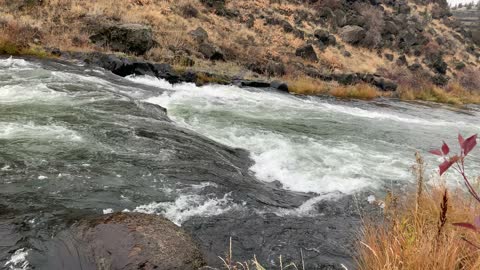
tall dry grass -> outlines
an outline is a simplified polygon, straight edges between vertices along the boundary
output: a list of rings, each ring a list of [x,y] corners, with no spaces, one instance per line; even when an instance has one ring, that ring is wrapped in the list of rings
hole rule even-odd
[[[471,221],[479,214],[480,206],[472,201],[468,194],[462,190],[449,188],[441,179],[429,179],[434,182],[424,186],[424,179],[423,160],[417,157],[417,162],[415,171],[417,175],[417,190],[401,198],[388,199],[384,209],[385,217],[381,224],[365,221],[358,247],[358,268],[362,270],[398,270],[402,269],[411,270],[427,269],[444,270],[463,270],[480,269],[480,248],[473,246],[480,243],[480,235],[472,231],[452,225],[452,223],[459,222]]]

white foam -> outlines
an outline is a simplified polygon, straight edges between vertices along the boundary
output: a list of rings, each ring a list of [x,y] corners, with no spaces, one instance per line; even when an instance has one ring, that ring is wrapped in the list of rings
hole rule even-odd
[[[11,104],[34,103],[57,102],[67,97],[67,94],[65,93],[54,91],[50,89],[44,84],[39,82],[32,86],[19,84],[11,85],[6,85],[0,88],[0,104]]]
[[[18,123],[0,122],[0,139],[23,139],[46,140],[71,141],[78,142],[82,141],[82,137],[74,131],[68,129],[62,126],[52,125],[38,125],[31,123]]]
[[[10,57],[6,59],[0,59],[0,68],[21,68],[36,67],[37,65],[30,62],[26,61],[22,59],[16,59],[12,57]]]
[[[109,209],[103,209],[103,214],[109,214],[114,213],[114,210],[111,208],[107,208]]]
[[[239,208],[239,206],[233,203],[230,194],[225,194],[223,198],[209,197],[193,194],[188,195],[182,194],[173,202],[162,202],[158,203],[154,202],[149,204],[136,207],[133,211],[148,214],[159,214],[164,216],[179,226],[187,220],[195,216],[200,216],[205,217],[219,215],[228,211]]]
[[[338,199],[343,195],[340,193],[329,193],[314,197],[304,202],[303,204],[296,208],[290,209],[280,209],[274,212],[276,214],[280,216],[297,216],[301,217],[310,216],[314,216],[323,215],[323,213],[316,211],[315,206],[319,203],[326,200],[330,201]]]
[[[10,258],[5,264],[4,266],[11,270],[24,270],[31,269],[30,265],[26,258],[27,258],[29,252],[30,251],[22,248],[14,252],[14,253]]]

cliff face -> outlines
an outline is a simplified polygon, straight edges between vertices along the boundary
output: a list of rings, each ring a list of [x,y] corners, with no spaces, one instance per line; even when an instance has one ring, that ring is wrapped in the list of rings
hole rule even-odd
[[[0,25],[6,34],[4,38],[22,46],[40,45],[65,50],[81,50],[120,51],[137,54],[150,61],[165,62],[184,69],[189,68],[238,76],[290,77],[309,77],[325,80],[338,79],[342,83],[353,83],[370,74],[377,74],[413,88],[418,82],[411,82],[418,79],[442,85],[465,77],[464,70],[478,74],[480,53],[473,33],[454,18],[445,0],[398,0],[278,0],[240,1],[220,0],[166,1],[144,0],[117,1],[107,0],[98,1],[88,0],[74,3],[64,0],[9,1],[0,0]],[[141,38],[150,37],[151,41],[144,41],[151,45],[138,52],[118,44],[118,40],[133,40],[136,34],[126,36],[123,26],[142,28]],[[108,29],[118,29],[114,33]],[[131,24],[140,24],[150,29],[136,25]]]

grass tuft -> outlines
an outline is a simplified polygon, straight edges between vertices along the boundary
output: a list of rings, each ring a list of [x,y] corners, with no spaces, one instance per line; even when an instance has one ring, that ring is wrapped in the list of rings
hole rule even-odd
[[[385,217],[382,223],[365,221],[358,247],[358,269],[365,270],[382,269],[386,270],[409,269],[434,269],[438,270],[465,269],[480,269],[480,250],[463,239],[473,240],[476,244],[480,242],[480,237],[477,233],[450,224],[467,220],[473,220],[480,209],[463,190],[456,190],[448,193],[446,184],[439,179],[431,179],[435,182],[428,187],[423,187],[423,183],[417,183],[417,191],[403,197],[399,201],[399,205],[393,206],[385,203]],[[416,173],[423,173],[423,162],[417,157]],[[417,176],[417,181],[423,181],[424,176]]]

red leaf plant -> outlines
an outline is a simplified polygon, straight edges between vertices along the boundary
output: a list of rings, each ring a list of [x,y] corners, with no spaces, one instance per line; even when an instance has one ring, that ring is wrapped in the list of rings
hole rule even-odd
[[[448,156],[450,150],[448,145],[444,141],[441,149],[439,149],[428,151],[431,153],[438,156],[442,156],[444,160],[439,166],[440,175],[443,175],[452,165],[454,169],[463,177],[464,183],[468,191],[475,200],[480,204],[480,196],[474,188],[466,175],[464,165],[464,161],[467,156],[476,145],[477,143],[477,136],[476,134],[466,139],[464,139],[459,133],[458,137],[458,141],[461,149],[460,153],[452,156]],[[468,222],[454,223],[452,224],[455,226],[461,227],[472,230],[480,234],[480,216],[477,216],[475,219],[473,224]],[[465,240],[470,243],[466,238]],[[472,245],[477,246],[472,243]]]

